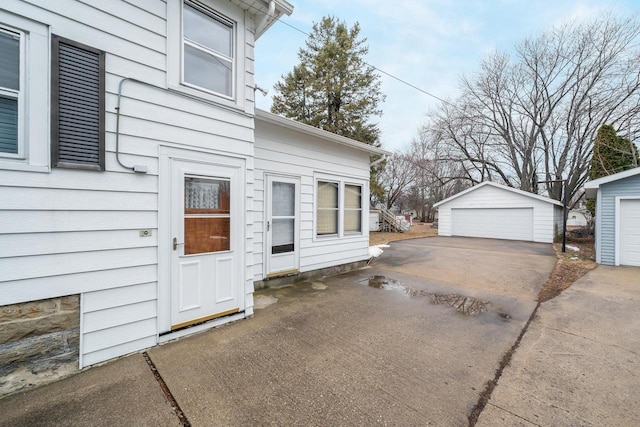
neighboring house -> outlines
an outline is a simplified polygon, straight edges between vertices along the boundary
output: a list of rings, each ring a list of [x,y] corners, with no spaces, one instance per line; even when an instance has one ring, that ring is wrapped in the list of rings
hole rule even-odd
[[[0,10],[0,235],[0,367],[0,395],[35,380],[17,380],[17,375],[49,369],[52,376],[121,356],[191,333],[253,315],[254,282],[261,287],[269,277],[355,267],[368,259],[368,198],[369,154],[385,151],[262,112],[254,112],[254,42],[276,20],[294,9],[286,0],[196,0],[79,2],[74,0],[43,2],[4,0]]]
[[[596,198],[595,223],[595,240],[596,260],[599,264],[640,266],[640,167],[586,182],[585,187],[587,198]]]
[[[575,209],[570,211],[569,211],[567,219],[567,226],[574,227],[583,227],[587,225],[588,221],[588,213],[584,211]]]
[[[510,187],[487,181],[452,196],[434,205],[438,210],[438,234],[442,236],[464,236],[528,241],[548,243],[552,243],[556,234],[562,232],[562,222],[563,204],[557,201]]]

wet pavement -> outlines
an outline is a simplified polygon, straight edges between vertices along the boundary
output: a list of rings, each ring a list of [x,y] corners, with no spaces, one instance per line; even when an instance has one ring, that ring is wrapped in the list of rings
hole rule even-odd
[[[465,425],[487,382],[493,379],[503,355],[511,348],[536,306],[537,293],[550,274],[556,259],[550,245],[473,239],[441,237],[395,242],[366,269],[294,286],[257,292],[255,317],[150,349],[148,355],[191,425]],[[73,388],[99,407],[94,410],[103,416],[94,424],[111,425],[120,423],[108,414],[110,409],[130,416],[131,425],[169,425],[178,421],[167,402],[157,402],[158,388],[149,392],[150,400],[137,415],[134,406],[143,404],[145,391],[128,400],[113,384],[120,365],[144,358],[136,354],[40,389],[0,400],[1,425],[31,425],[51,414],[48,425],[82,425],[75,412],[55,412],[53,408],[64,407],[64,396],[53,398],[61,387]],[[149,386],[150,373],[131,376],[131,387]],[[104,370],[103,381],[83,379]],[[155,411],[155,420],[145,414]]]

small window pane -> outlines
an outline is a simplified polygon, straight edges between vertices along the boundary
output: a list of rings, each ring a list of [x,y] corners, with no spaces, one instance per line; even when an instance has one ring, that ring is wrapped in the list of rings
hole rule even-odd
[[[295,184],[280,182],[274,182],[272,190],[273,193],[272,198],[272,216],[295,216]]]
[[[184,10],[184,36],[188,39],[230,58],[232,57],[232,27],[211,16],[204,13],[186,4]]]
[[[338,234],[338,210],[318,210],[317,215],[317,234],[319,235]]]
[[[184,81],[211,91],[229,96],[232,96],[232,66],[231,62],[209,54],[201,50],[185,44],[184,49]]]
[[[344,214],[345,215],[344,222],[344,229],[345,233],[354,232],[361,232],[361,210],[346,210]]]
[[[207,217],[201,218],[186,217],[184,226],[185,228],[185,255],[222,251],[226,251],[230,249],[230,218]]]
[[[19,35],[11,33],[0,31],[0,87],[17,91],[20,90],[20,82],[19,76],[20,72],[19,68],[20,58],[20,42]]]
[[[361,186],[353,185],[345,185],[345,208],[359,209],[362,207],[361,198]]]
[[[336,183],[318,181],[318,208],[338,208],[338,184]]]
[[[4,97],[0,97],[0,152],[14,154],[18,153],[18,101],[15,99]]]
[[[230,182],[225,180],[188,177],[185,178],[185,214],[230,214]]]

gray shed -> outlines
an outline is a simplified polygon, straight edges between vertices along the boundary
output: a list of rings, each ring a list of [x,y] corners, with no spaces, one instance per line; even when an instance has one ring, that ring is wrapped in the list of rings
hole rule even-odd
[[[640,168],[636,168],[591,181],[585,184],[587,198],[596,198],[595,227],[595,238],[596,260],[599,264],[640,266]]]

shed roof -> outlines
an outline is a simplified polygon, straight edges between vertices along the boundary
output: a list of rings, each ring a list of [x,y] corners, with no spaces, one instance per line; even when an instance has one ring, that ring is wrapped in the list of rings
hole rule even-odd
[[[490,186],[514,193],[520,195],[528,197],[544,202],[549,203],[560,206],[564,206],[561,202],[551,199],[547,197],[535,194],[496,183],[490,181],[486,181],[456,194],[433,205],[436,207],[449,202],[457,198],[486,186]]]
[[[597,191],[600,186],[601,185],[616,181],[630,177],[640,174],[640,166],[635,168],[624,171],[614,174],[603,177],[587,182],[584,186],[586,193],[587,198],[595,198],[597,194]]]
[[[313,136],[324,140],[330,142],[346,146],[371,153],[371,154],[390,155],[389,151],[326,131],[321,129],[279,116],[263,110],[256,109],[256,119],[268,123],[287,128]]]

